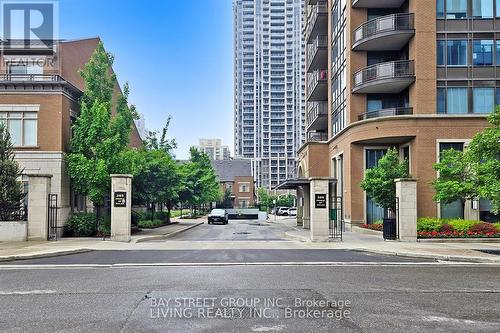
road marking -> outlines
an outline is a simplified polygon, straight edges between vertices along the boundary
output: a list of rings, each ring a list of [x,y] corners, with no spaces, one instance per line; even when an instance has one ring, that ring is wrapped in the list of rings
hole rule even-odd
[[[13,295],[36,295],[53,294],[58,292],[54,290],[40,290],[20,291],[1,291],[0,289],[0,296]]]
[[[420,266],[473,267],[483,266],[494,267],[500,267],[500,263],[482,263],[460,262],[239,262],[228,262],[198,263],[186,262],[184,263],[127,263],[105,264],[11,264],[0,265],[0,270],[23,269],[87,269],[110,268],[129,268],[152,267],[219,267],[242,266],[266,266],[289,267],[301,267],[305,266],[328,267],[367,267],[371,266],[384,267],[416,267]]]

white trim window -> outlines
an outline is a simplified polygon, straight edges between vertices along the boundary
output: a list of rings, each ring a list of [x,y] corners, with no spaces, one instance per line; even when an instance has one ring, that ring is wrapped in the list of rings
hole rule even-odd
[[[239,186],[239,192],[242,193],[249,193],[250,191],[250,183],[240,183]]]
[[[37,140],[38,114],[39,106],[30,106],[8,105],[0,105],[0,122],[5,123],[10,134],[12,143],[16,147],[33,147],[37,146]]]

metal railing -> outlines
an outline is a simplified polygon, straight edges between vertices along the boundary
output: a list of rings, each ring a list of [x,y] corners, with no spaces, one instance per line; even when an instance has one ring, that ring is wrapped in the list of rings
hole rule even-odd
[[[0,74],[0,81],[15,82],[62,82],[65,80],[61,76],[57,75],[43,74]]]
[[[1,206],[0,209],[0,222],[25,221],[27,221],[27,208],[26,210],[24,206]]]
[[[354,74],[354,89],[362,85],[373,81],[385,79],[398,78],[413,76],[415,75],[414,68],[414,60],[402,60],[400,61],[395,61],[380,63],[367,67],[359,71]]]
[[[311,44],[307,44],[307,66],[308,68],[311,64],[314,57],[320,48],[322,48],[326,49],[328,45],[328,36],[322,35],[318,36],[317,36]]]
[[[366,38],[385,32],[405,30],[410,30],[414,29],[414,13],[404,13],[402,14],[393,14],[376,18],[368,21],[363,24],[356,29],[353,36],[354,44]]]
[[[328,106],[327,102],[314,102],[312,107],[308,110],[306,119],[307,123],[307,126],[310,126],[319,115],[327,115],[328,113]]]
[[[313,72],[308,74],[307,86],[308,96],[310,96],[316,87],[319,83],[327,83],[328,75],[328,70],[324,69],[320,69],[322,70],[316,70]]]
[[[328,133],[324,132],[308,132],[307,134],[306,141],[309,142],[319,142],[328,141]]]
[[[308,40],[313,30],[316,23],[316,21],[319,15],[327,15],[328,13],[328,5],[327,1],[317,1],[319,2],[315,5],[313,7],[309,14],[307,21],[306,35],[306,39]]]
[[[359,121],[363,120],[381,117],[393,116],[406,115],[412,115],[413,113],[413,108],[411,107],[398,107],[394,108],[390,108],[369,112],[364,113],[358,116]]]

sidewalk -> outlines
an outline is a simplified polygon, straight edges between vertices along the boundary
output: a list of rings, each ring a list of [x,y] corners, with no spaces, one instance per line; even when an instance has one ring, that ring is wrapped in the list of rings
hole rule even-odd
[[[493,250],[500,251],[500,242],[414,242],[384,241],[381,233],[374,233],[356,232],[354,227],[352,232],[348,231],[343,234],[343,241],[335,240],[325,243],[315,243],[310,241],[309,234],[309,230],[295,228],[295,230],[286,232],[287,238],[303,242],[310,248],[320,248],[345,249],[383,254],[421,258],[432,258],[440,260],[447,260],[471,262],[479,262],[500,263],[500,255],[489,254],[477,250]]]
[[[131,240],[129,243],[117,242],[112,241],[108,238],[104,239],[95,237],[89,238],[63,238],[57,241],[36,241],[9,243],[0,243],[0,262],[21,259],[27,259],[69,254],[86,252],[94,250],[130,250],[137,249],[137,243],[153,240],[167,239],[204,223],[205,219],[201,218],[193,220],[172,219],[172,224],[162,227],[154,229],[144,230],[131,236]]]

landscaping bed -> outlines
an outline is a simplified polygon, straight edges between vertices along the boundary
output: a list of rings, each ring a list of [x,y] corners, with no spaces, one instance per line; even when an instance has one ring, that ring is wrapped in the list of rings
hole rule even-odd
[[[382,232],[383,230],[383,224],[381,223],[376,223],[372,224],[363,224],[359,227],[371,230],[379,231]]]
[[[449,219],[427,218],[419,218],[417,222],[417,237],[421,239],[446,238],[500,238],[500,223],[487,223],[479,221],[472,221],[460,219]]]

